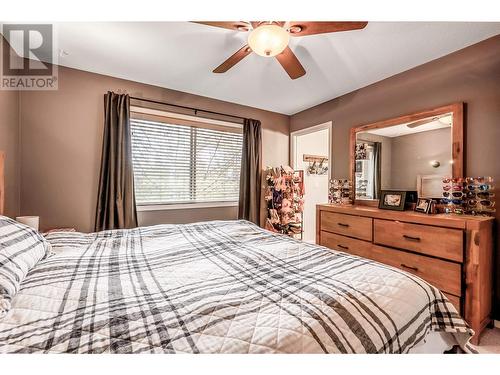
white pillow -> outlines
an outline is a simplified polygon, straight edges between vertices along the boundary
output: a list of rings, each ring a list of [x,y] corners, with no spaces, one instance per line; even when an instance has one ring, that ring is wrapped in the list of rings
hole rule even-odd
[[[4,317],[8,312],[11,306],[11,302],[13,298],[19,290],[21,282],[24,280],[28,272],[42,259],[50,253],[50,245],[39,232],[29,227],[4,216],[0,216],[0,319]]]

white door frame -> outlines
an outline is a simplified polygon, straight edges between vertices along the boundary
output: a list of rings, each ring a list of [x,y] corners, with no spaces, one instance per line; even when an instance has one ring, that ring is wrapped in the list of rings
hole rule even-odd
[[[332,155],[332,136],[333,138],[332,130],[332,120],[324,123],[317,125],[305,128],[305,129],[295,131],[290,133],[290,156],[291,166],[295,171],[296,165],[296,145],[297,137],[303,135],[313,133],[318,131],[328,129],[328,171],[329,181],[332,177],[333,164]],[[306,173],[306,171],[303,172]]]
[[[333,137],[332,130],[332,121],[328,122],[306,128],[301,130],[295,131],[290,133],[290,161],[291,167],[295,170],[297,166],[296,161],[297,140],[299,136],[317,132],[323,130],[328,130],[328,185],[332,175],[332,169],[333,164],[332,155],[332,143]],[[308,223],[304,222],[303,227],[307,229]],[[306,196],[307,194],[307,187],[306,189]],[[305,170],[304,173],[308,173]],[[314,243],[316,242],[314,239]],[[328,196],[327,199],[328,202]]]

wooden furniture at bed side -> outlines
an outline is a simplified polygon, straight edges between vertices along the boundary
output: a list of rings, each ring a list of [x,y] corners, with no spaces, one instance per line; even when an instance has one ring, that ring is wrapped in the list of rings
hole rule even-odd
[[[5,153],[1,151],[0,152],[0,215],[4,215],[5,189],[4,174],[5,168],[4,170],[5,160]]]
[[[399,212],[379,209],[374,207],[353,205],[349,206],[317,205],[317,226],[316,239],[317,243],[327,247],[367,258],[399,268],[416,275],[436,286],[443,292],[462,315],[476,333],[471,342],[478,345],[481,332],[491,321],[493,278],[493,218],[451,215],[428,215],[410,211]]]

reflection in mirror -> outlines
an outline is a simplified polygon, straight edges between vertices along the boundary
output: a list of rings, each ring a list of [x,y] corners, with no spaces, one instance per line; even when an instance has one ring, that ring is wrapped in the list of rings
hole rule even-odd
[[[441,181],[443,176],[452,176],[452,126],[453,120],[451,112],[442,115],[407,123],[381,128],[367,130],[356,133],[355,164],[355,183],[356,199],[364,200],[379,199],[381,190],[418,190],[419,197],[436,198],[441,198]]]

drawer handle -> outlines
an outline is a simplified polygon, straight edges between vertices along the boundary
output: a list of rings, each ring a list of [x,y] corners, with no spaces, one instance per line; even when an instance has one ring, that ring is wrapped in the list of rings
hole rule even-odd
[[[408,266],[402,263],[403,264],[400,264],[401,267],[412,270],[416,272],[418,272],[418,268],[416,267],[414,267]]]
[[[417,241],[417,242],[421,240],[419,237],[414,237],[406,235],[403,235],[404,238],[411,241]]]
[[[347,227],[345,228],[349,227],[349,224],[341,223],[340,222],[336,224],[340,225],[338,226]]]
[[[349,248],[350,247],[346,246],[339,244],[338,247],[343,249],[348,250]]]

